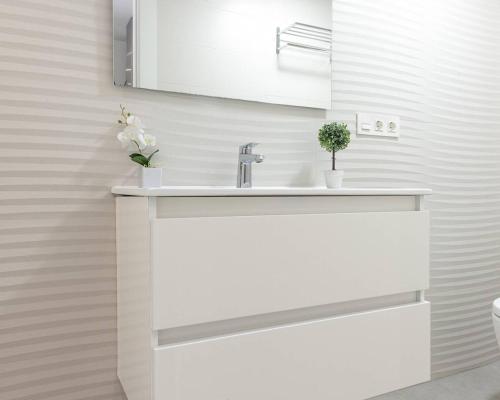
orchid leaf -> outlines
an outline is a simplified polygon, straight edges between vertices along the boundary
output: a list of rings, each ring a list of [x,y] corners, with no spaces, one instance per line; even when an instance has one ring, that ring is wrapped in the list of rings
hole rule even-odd
[[[144,155],[138,153],[134,153],[129,156],[131,159],[133,161],[145,167],[149,165],[149,161],[148,160]]]
[[[151,155],[150,153],[149,157],[147,157],[148,164],[149,164],[152,158],[155,154],[159,152],[159,149],[155,150]]]

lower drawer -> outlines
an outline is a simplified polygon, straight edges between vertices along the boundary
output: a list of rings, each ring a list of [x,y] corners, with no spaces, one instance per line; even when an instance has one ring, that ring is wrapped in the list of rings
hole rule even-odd
[[[313,321],[163,347],[154,349],[154,400],[305,400],[360,400],[425,381],[430,378],[430,307],[427,302],[351,315]]]

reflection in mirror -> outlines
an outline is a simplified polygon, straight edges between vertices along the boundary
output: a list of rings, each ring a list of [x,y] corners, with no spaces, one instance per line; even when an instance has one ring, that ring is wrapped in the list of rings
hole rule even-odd
[[[134,86],[134,76],[133,74],[134,68],[133,64],[134,60],[134,0],[114,0],[113,46],[114,50],[113,61],[114,59],[114,84],[117,86]]]
[[[327,109],[331,108],[331,59],[332,53],[331,0],[114,0],[114,85],[210,96]]]

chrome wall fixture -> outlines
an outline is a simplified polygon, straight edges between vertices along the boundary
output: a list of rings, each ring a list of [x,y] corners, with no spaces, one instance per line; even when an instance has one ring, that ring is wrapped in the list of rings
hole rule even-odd
[[[330,29],[298,22],[296,22],[291,25],[283,29],[277,26],[276,37],[276,54],[280,54],[281,50],[285,48],[290,47],[313,51],[323,53],[327,55],[331,58],[332,48],[332,30]]]

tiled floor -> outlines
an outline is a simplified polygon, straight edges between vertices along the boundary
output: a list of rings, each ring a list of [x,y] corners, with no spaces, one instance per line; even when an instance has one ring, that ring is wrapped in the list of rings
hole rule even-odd
[[[412,387],[374,398],[371,400],[500,400],[500,361],[492,364],[465,372]]]

